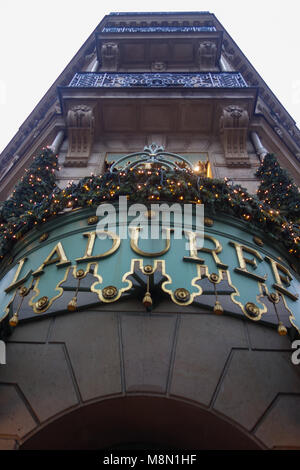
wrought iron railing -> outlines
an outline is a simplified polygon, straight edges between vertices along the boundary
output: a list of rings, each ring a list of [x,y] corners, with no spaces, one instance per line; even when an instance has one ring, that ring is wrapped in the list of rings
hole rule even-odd
[[[122,26],[115,26],[113,27],[104,27],[101,33],[188,33],[193,32],[191,33],[202,32],[215,32],[216,28],[213,26]]]
[[[87,88],[98,88],[107,87],[112,88],[116,87],[127,88],[139,87],[144,88],[163,88],[168,87],[172,88],[176,87],[189,88],[244,88],[249,87],[241,74],[236,72],[202,73],[111,73],[99,73],[85,72],[83,73],[76,73],[70,83],[68,87]]]

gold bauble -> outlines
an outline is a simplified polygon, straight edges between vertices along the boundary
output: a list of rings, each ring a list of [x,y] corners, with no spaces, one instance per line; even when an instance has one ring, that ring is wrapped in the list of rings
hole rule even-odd
[[[41,242],[46,241],[48,239],[49,235],[48,233],[44,233],[40,236],[39,241]]]
[[[208,227],[212,227],[214,224],[214,223],[213,219],[206,217],[204,219],[204,225]]]
[[[96,216],[93,216],[89,217],[87,222],[89,226],[90,225],[93,225],[97,223],[98,221],[98,217]]]
[[[263,239],[262,241],[259,237],[255,236],[254,238],[253,236],[253,240],[258,246],[263,247],[264,245]]]
[[[223,307],[222,306],[219,301],[216,301],[215,305],[213,310],[216,315],[222,315],[224,311]]]

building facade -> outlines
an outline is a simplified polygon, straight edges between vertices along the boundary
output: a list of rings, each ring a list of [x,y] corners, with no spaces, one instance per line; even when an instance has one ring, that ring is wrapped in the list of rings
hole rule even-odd
[[[0,200],[6,201],[1,209],[1,335],[6,347],[6,363],[0,366],[0,449],[105,449],[109,448],[238,449],[300,448],[300,374],[295,360],[293,364],[291,342],[298,339],[300,328],[298,238],[299,220],[267,206],[267,195],[259,200],[254,196],[261,183],[258,173],[272,153],[276,156],[274,177],[284,168],[299,185],[300,133],[293,120],[214,15],[208,12],[174,13],[113,13],[106,15],[0,155]],[[139,221],[155,221],[157,204],[176,204],[183,211],[187,204],[194,214],[183,238],[175,238],[175,215],[171,216],[169,229],[157,222],[164,239],[142,238],[143,230],[132,223],[135,213],[130,213],[131,204],[143,204]],[[96,235],[108,202],[115,208],[114,227],[105,239]],[[196,206],[204,208],[203,246],[198,244]],[[121,237],[120,230],[130,226],[131,238]],[[119,195],[126,207],[119,205]]]

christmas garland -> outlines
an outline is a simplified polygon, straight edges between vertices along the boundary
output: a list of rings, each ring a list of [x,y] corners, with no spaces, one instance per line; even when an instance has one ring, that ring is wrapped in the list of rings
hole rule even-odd
[[[57,158],[49,148],[42,151],[34,160],[32,164],[16,187],[10,198],[0,206],[0,258],[4,257],[11,249],[15,241],[19,239],[34,227],[61,213],[67,208],[72,209],[88,206],[92,207],[104,202],[117,200],[121,195],[126,196],[132,202],[157,202],[161,201],[198,203],[205,205],[205,210],[212,214],[221,212],[232,215],[265,232],[270,236],[281,242],[288,250],[291,255],[300,258],[300,229],[298,225],[289,220],[287,214],[282,214],[279,209],[270,206],[269,201],[261,200],[256,196],[251,195],[239,185],[233,185],[227,180],[220,180],[203,177],[188,169],[176,170],[167,170],[158,167],[147,170],[140,169],[127,171],[123,170],[111,173],[108,171],[102,175],[86,177],[80,180],[78,184],[72,183],[65,189],[59,189],[55,183],[55,170],[57,170]],[[297,205],[300,204],[299,192]]]
[[[299,189],[295,184],[289,175],[286,170],[282,169],[274,155],[267,154],[256,173],[256,176],[262,180],[257,193],[258,198],[271,208],[279,210],[281,214],[286,217],[289,221],[293,221],[299,225],[300,221],[300,194]]]

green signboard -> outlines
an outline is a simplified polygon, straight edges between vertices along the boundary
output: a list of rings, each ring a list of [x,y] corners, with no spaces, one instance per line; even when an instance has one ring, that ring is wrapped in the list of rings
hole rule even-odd
[[[199,247],[197,241],[200,237],[193,229],[185,230],[183,238],[176,238],[172,225],[168,228],[161,225],[159,231],[165,235],[159,239],[143,239],[140,227],[131,226],[129,238],[121,239],[116,229],[100,236],[97,230],[97,218],[89,209],[69,212],[44,225],[45,233],[33,231],[16,244],[11,265],[2,265],[2,277],[0,281],[1,321],[10,319],[11,324],[48,315],[63,313],[105,304],[132,297],[140,300],[142,309],[154,309],[162,299],[167,298],[183,308],[192,304],[199,307],[199,313],[208,311],[242,317],[249,320],[282,327],[300,330],[299,280],[293,268],[285,260],[282,253],[260,234],[250,233],[246,224],[233,218],[216,217],[212,219],[206,218],[204,228],[204,245]]]

